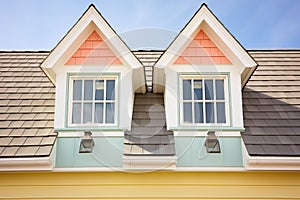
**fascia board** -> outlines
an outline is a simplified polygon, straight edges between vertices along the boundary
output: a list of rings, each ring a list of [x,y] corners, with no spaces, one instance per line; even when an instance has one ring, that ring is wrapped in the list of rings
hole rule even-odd
[[[65,51],[67,51],[68,47],[72,45],[72,44],[79,36],[90,23],[91,21],[88,20],[89,17],[90,19],[92,6],[89,9],[75,25],[71,29],[58,44],[44,61],[41,65],[42,68],[52,68],[58,61],[62,56]]]
[[[41,68],[50,80],[54,85],[55,87],[56,85],[56,75],[52,69],[50,68]]]
[[[96,10],[91,14],[93,15],[91,20],[95,23],[98,28],[104,35],[107,42],[111,44],[111,47],[117,55],[117,57],[121,59],[126,62],[126,64],[132,68],[133,69],[142,68],[143,66],[142,65],[132,53],[130,50],[115,32],[110,28],[105,20],[98,14]]]
[[[244,165],[247,171],[248,170],[253,170],[260,171],[258,170],[265,171],[273,171],[271,170],[278,171],[290,170],[293,171],[300,171],[300,157],[286,157],[278,156],[274,157],[266,156],[250,156],[247,151],[247,150],[243,141],[242,142],[242,146]]]
[[[55,143],[52,149],[50,156],[46,157],[35,157],[15,158],[1,158],[0,161],[0,172],[3,171],[9,172],[16,171],[51,171],[54,169],[56,157],[56,143]]]
[[[300,171],[300,158],[298,157],[267,157],[253,156],[249,156],[247,160],[247,165],[245,166],[247,170],[273,170],[280,171],[287,170]]]
[[[0,171],[46,171],[53,170],[53,163],[51,157],[47,157],[43,158],[7,158],[0,159]]]
[[[225,44],[241,62],[244,66],[245,67],[253,67],[257,65],[255,61],[252,58],[246,51],[235,39],[217,19],[212,15],[208,9],[205,9],[205,19],[204,19],[207,23],[213,30],[221,39]]]

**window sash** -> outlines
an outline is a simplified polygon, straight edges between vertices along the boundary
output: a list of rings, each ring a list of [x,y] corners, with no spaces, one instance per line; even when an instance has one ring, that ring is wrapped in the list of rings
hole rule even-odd
[[[180,105],[181,113],[180,117],[181,121],[181,124],[186,125],[196,124],[199,125],[229,125],[229,120],[228,97],[228,93],[227,76],[222,75],[218,76],[196,76],[184,75],[180,78],[181,82],[180,86],[181,90]],[[211,99],[207,98],[206,95],[205,80],[213,80],[213,92],[210,96],[214,97]],[[184,94],[189,94],[190,92],[184,91],[187,87],[183,86],[185,81],[190,81],[191,99],[184,98]],[[186,108],[188,103],[192,108],[187,107],[191,110],[191,114],[189,116],[192,120],[189,119],[185,121],[185,117],[187,116],[187,111],[185,111],[185,106]],[[216,90],[220,90],[220,83],[216,81],[223,80],[223,94],[217,94]],[[211,110],[213,110],[213,113],[207,113],[207,108],[212,105],[213,106]],[[198,91],[197,90],[195,94],[195,89],[201,90],[202,94],[200,95],[196,95]],[[210,117],[209,114],[214,117],[212,120],[208,120],[207,117]],[[195,85],[195,80],[197,81],[196,86]],[[201,86],[200,87],[199,82],[201,82]],[[203,98],[197,98],[198,96]],[[196,113],[199,111],[201,113]],[[217,111],[221,110],[221,112]]]
[[[114,77],[70,77],[69,91],[69,111],[68,124],[71,126],[79,126],[102,125],[107,125],[109,126],[118,124],[117,123],[117,77],[113,76]],[[81,81],[81,98],[73,100],[74,94],[74,83],[76,80]],[[103,99],[96,99],[96,86],[97,88],[96,81],[103,81]],[[80,117],[77,117],[77,121],[73,121],[75,112],[79,110],[74,111],[73,105],[80,105]],[[92,81],[92,86],[91,91],[86,91],[85,85],[89,80]],[[107,87],[113,89],[112,93],[107,91]],[[85,113],[85,108],[90,110],[92,113]],[[101,111],[102,115],[103,116],[99,116],[99,113],[96,113],[96,110]],[[85,98],[89,92],[89,98],[85,99]],[[102,105],[102,109],[98,107]],[[108,112],[109,109],[112,112]],[[97,117],[101,117],[98,120]]]

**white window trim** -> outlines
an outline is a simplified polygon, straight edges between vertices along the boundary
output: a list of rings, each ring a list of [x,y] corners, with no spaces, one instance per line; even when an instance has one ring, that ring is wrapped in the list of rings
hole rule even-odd
[[[86,75],[80,76],[69,76],[69,83],[68,88],[69,86],[68,103],[68,117],[67,115],[68,121],[68,127],[95,127],[99,126],[104,127],[102,126],[109,127],[113,127],[118,125],[118,115],[119,109],[118,111],[119,105],[118,98],[118,76],[111,75],[103,76],[84,76]],[[114,123],[99,123],[81,124],[73,124],[72,121],[73,97],[73,80],[115,80],[115,100],[106,100],[105,95],[103,100],[100,101],[104,104],[107,102],[113,102],[115,103],[114,112]],[[93,99],[90,101],[94,104],[95,102],[94,97],[95,93],[93,90]],[[106,81],[104,81],[104,88],[106,88]],[[92,114],[92,119],[94,119],[94,111]],[[104,122],[105,116],[103,113],[104,117],[103,122]],[[84,93],[84,89],[83,88],[82,93]],[[105,111],[105,106],[103,108]]]
[[[179,78],[179,90],[180,96],[179,100],[180,114],[180,126],[185,126],[183,127],[190,126],[197,126],[201,127],[214,126],[230,126],[230,105],[229,107],[230,100],[228,79],[228,75],[180,75]],[[195,79],[203,79],[201,80],[210,79],[224,79],[224,85],[225,105],[225,111],[226,123],[217,123],[215,119],[215,123],[192,123],[184,122],[183,117],[184,117],[183,106],[183,81],[184,79],[188,80]],[[215,104],[214,105],[214,115],[216,119],[216,112],[217,112]],[[194,105],[192,108],[192,117],[194,121]],[[204,120],[206,116],[205,109],[205,107],[203,110],[203,114]],[[214,98],[216,94],[215,88],[214,86]],[[212,100],[212,102],[216,102],[219,100]],[[192,97],[194,97],[194,92],[192,92]],[[208,100],[203,100],[204,103]],[[195,102],[192,99],[191,102]],[[194,91],[193,89],[192,87],[192,91]]]

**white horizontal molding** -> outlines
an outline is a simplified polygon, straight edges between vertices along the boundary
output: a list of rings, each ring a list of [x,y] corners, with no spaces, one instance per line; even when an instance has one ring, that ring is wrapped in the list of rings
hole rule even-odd
[[[124,135],[124,131],[94,131],[86,130],[92,132],[92,137],[123,137]],[[84,131],[58,131],[58,137],[83,137],[84,135]]]
[[[173,170],[176,168],[176,164],[177,158],[176,156],[123,156],[123,169],[130,171],[132,170],[135,171],[141,171],[148,170],[146,171],[152,170],[150,171],[163,170]]]
[[[135,171],[139,172],[160,171],[189,172],[236,172],[245,171],[247,170],[243,167],[177,167],[173,169],[166,169],[160,168],[162,169],[148,168],[144,168],[126,169],[122,167],[75,167],[77,168],[71,167],[73,168],[54,168],[53,171],[56,172],[118,172],[116,171],[122,172]]]
[[[287,170],[296,171],[300,171],[300,158],[298,157],[273,157],[253,156],[249,156],[247,159],[246,169],[249,170],[270,170],[283,171]]]
[[[247,170],[243,167],[177,167],[175,171],[190,172],[234,172],[245,171]]]
[[[177,137],[207,137],[207,135],[208,131],[174,131],[174,136]],[[241,137],[241,135],[240,131],[216,131],[215,134],[219,137]]]
[[[38,158],[33,157],[29,158],[4,158],[0,159],[0,171],[49,171],[53,170],[54,166],[52,159],[51,160],[51,157]]]
[[[205,132],[210,131],[214,131],[223,132],[228,131],[228,132],[232,131],[236,131],[241,132],[245,130],[245,128],[243,127],[229,127],[215,126],[181,126],[179,127],[170,127],[169,129],[172,131],[189,131],[193,132],[198,131],[202,132],[201,131]]]
[[[273,156],[250,156],[247,151],[247,150],[243,141],[242,142],[242,147],[243,159],[244,165],[247,170],[268,171],[283,171],[287,170],[294,171],[300,171],[300,157],[293,157]]]

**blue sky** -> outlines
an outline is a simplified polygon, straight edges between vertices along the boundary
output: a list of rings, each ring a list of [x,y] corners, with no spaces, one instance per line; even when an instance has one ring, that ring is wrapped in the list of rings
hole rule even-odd
[[[148,40],[155,43],[154,48],[165,48],[172,38],[176,34],[181,30],[199,8],[205,2],[219,19],[246,49],[267,49],[300,48],[300,1],[296,0],[228,0],[224,1],[216,0],[207,0],[205,1],[195,0],[85,0],[10,0],[10,1],[0,1],[0,50],[52,50],[61,39],[73,25],[88,7],[92,2],[111,25],[121,36],[129,46],[145,47],[148,44],[133,44],[133,39],[128,33],[144,30],[144,34],[148,34]],[[159,35],[164,32],[166,36],[162,45],[153,40],[162,40],[152,32],[158,31]]]

